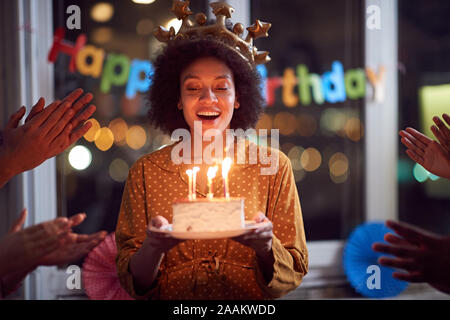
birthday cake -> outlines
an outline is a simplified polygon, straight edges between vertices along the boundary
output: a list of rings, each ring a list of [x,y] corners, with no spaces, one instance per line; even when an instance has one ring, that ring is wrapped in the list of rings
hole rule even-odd
[[[234,230],[238,230],[244,228],[245,224],[244,205],[244,198],[219,198],[207,199],[203,198],[192,200],[180,200],[173,203],[173,218],[172,227],[174,232],[214,232]]]

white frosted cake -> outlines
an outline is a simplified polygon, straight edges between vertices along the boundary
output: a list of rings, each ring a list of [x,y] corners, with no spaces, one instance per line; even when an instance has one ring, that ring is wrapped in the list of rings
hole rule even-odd
[[[180,200],[173,203],[173,231],[178,232],[213,232],[243,229],[245,225],[244,204],[244,198],[218,198],[208,199],[202,198],[194,200]]]

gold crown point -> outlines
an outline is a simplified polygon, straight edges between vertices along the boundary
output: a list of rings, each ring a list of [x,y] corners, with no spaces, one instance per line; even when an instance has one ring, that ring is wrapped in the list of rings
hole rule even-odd
[[[250,36],[254,39],[255,39],[263,37],[268,37],[268,30],[270,29],[271,25],[270,23],[262,22],[261,21],[257,19],[254,24],[247,28],[249,32],[249,36]]]
[[[173,3],[172,8],[169,10],[174,13],[176,17],[180,20],[182,20],[189,16],[193,14],[193,13],[189,8],[190,1],[188,0],[185,1],[181,0],[174,0]]]
[[[206,15],[203,13],[197,13],[195,17],[196,22],[200,25],[204,25],[206,23],[207,19]]]
[[[231,18],[232,13],[235,11],[233,7],[232,7],[228,4],[224,2],[212,2],[214,3],[210,3],[210,7],[212,8],[213,12],[216,17],[220,15],[222,15],[226,17],[227,18]]]
[[[258,20],[251,26],[247,28],[249,32],[245,40],[239,36],[245,31],[244,25],[240,23],[236,23],[233,27],[231,32],[225,25],[225,19],[230,18],[234,10],[231,6],[223,2],[217,2],[209,3],[216,17],[215,23],[207,26],[207,16],[203,13],[197,13],[195,16],[195,25],[188,17],[194,13],[188,8],[190,1],[173,0],[171,11],[175,14],[178,19],[183,21],[178,33],[172,26],[169,31],[163,27],[157,28],[154,32],[155,37],[162,42],[168,42],[182,39],[187,40],[206,39],[212,36],[214,39],[223,43],[239,54],[252,65],[264,63],[271,61],[267,51],[257,51],[257,49],[253,44],[253,40],[262,37],[268,37],[267,32],[272,24]]]
[[[239,36],[240,35],[244,32],[244,27],[242,23],[236,23],[233,28],[233,33],[234,33]]]
[[[254,59],[256,64],[263,64],[268,62],[272,60],[271,59],[269,55],[269,52],[265,51],[257,51],[257,53],[258,54],[254,55]]]
[[[153,33],[154,35],[159,41],[164,42],[168,42],[175,34],[175,29],[172,27],[171,26],[169,31],[165,28],[161,26],[158,26]]]

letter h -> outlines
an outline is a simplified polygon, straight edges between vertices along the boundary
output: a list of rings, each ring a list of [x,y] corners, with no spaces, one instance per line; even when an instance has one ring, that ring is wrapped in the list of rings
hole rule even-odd
[[[64,28],[60,27],[55,30],[53,44],[48,56],[48,61],[54,63],[57,58],[59,53],[62,52],[70,56],[71,56],[69,67],[70,72],[75,72],[76,68],[76,57],[78,53],[85,45],[87,41],[86,35],[84,34],[79,35],[76,41],[74,46],[64,41],[65,32]]]

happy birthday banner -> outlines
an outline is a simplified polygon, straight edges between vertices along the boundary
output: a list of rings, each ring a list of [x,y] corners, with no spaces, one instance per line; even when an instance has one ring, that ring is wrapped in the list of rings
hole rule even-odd
[[[366,93],[366,75],[373,90],[373,99],[379,103],[383,102],[385,87],[385,69],[382,65],[377,73],[369,67],[365,69],[359,68],[344,71],[342,63],[338,61],[333,61],[330,71],[326,72],[321,76],[314,73],[309,73],[308,67],[302,64],[297,66],[295,71],[291,68],[285,69],[282,77],[268,77],[267,70],[264,65],[258,65],[257,69],[263,79],[263,95],[268,106],[273,106],[275,102],[275,90],[281,87],[283,104],[287,107],[295,107],[300,103],[308,106],[313,100],[316,104],[344,102],[347,98],[352,99],[364,98]],[[55,30],[53,44],[48,55],[48,61],[54,63],[61,52],[70,56],[69,71],[73,72],[77,71],[82,75],[100,78],[100,89],[102,93],[109,93],[112,86],[126,86],[126,97],[131,100],[138,92],[143,93],[147,92],[151,84],[149,77],[153,74],[154,70],[152,63],[148,60],[131,59],[123,54],[110,53],[106,55],[103,49],[87,44],[87,38],[85,34],[80,34],[74,44],[65,40],[65,29],[61,27]],[[297,85],[297,93],[294,92]]]

